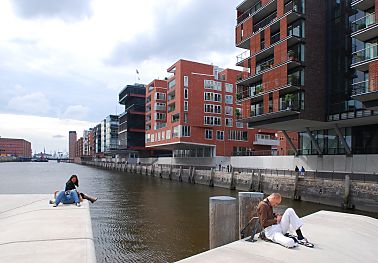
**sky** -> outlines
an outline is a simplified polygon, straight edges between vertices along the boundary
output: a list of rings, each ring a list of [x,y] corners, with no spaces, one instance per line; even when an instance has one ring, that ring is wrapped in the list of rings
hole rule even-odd
[[[243,52],[235,47],[234,32],[236,21],[236,6],[242,1],[238,0],[140,0],[136,1],[114,0],[1,0],[0,8],[0,136],[5,138],[24,138],[32,143],[33,152],[40,152],[45,148],[47,152],[60,151],[68,151],[68,130],[76,130],[81,137],[83,130],[94,126],[108,115],[122,112],[122,107],[118,103],[118,94],[125,85],[137,82],[147,84],[154,79],[162,79],[168,75],[166,69],[180,59],[185,59],[214,64],[224,68],[235,68],[236,54]]]

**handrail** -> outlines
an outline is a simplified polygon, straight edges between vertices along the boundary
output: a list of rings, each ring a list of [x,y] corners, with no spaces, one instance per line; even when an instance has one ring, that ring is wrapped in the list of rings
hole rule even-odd
[[[352,22],[351,24],[352,32],[355,32],[362,29],[366,28],[371,25],[376,23],[376,19],[375,12],[373,13],[371,13]]]

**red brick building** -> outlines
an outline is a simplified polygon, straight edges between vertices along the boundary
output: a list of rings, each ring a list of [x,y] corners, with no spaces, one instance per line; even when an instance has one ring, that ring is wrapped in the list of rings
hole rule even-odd
[[[69,131],[69,158],[73,159],[76,155],[76,149],[77,135],[76,131]]]
[[[0,139],[0,156],[5,156],[26,157],[32,157],[32,154],[31,143],[23,139],[22,139],[1,138]]]
[[[212,65],[183,60],[179,60],[167,70],[171,75],[165,80],[153,80],[146,88],[146,147],[152,147],[173,150],[174,157],[199,157],[228,156],[263,151],[271,151],[272,145],[278,145],[278,141],[275,137],[273,132],[266,130],[260,132],[266,134],[272,140],[259,143],[254,139],[258,130],[247,129],[247,125],[238,121],[242,114],[241,105],[236,103],[235,91],[236,92],[235,82],[240,71],[229,69],[224,70]]]

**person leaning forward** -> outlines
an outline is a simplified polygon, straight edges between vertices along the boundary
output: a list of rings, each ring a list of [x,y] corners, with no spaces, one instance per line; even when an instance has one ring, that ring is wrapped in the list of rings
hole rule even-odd
[[[257,210],[259,218],[259,222],[264,229],[264,233],[266,238],[285,247],[290,248],[297,246],[299,244],[304,245],[308,247],[314,247],[314,245],[307,240],[303,235],[300,228],[302,227],[303,223],[302,219],[300,219],[292,208],[288,208],[283,215],[273,213],[273,207],[275,207],[281,203],[281,195],[277,193],[273,193],[265,199],[258,204]],[[288,233],[290,226],[296,231],[297,237],[293,236],[289,237]]]

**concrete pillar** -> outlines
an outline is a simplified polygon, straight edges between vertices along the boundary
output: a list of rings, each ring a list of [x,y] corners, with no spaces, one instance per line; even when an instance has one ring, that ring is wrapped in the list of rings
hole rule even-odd
[[[258,216],[257,213],[257,207],[260,201],[262,201],[264,197],[264,194],[259,192],[240,192],[238,193],[239,203],[239,240],[241,237],[241,231],[248,223],[252,218]],[[245,237],[251,235],[253,229],[252,225],[245,229],[245,233],[244,235]]]
[[[227,244],[236,240],[237,236],[236,210],[236,198],[231,197],[227,196],[216,196],[214,197],[210,197],[209,202],[209,239],[210,249],[211,249]]]
[[[235,190],[236,188],[235,180],[234,175],[235,177],[234,173],[234,169],[232,166],[231,173],[230,188],[230,190]]]
[[[195,167],[192,168],[191,179],[191,183],[195,184],[195,171],[196,173]]]

